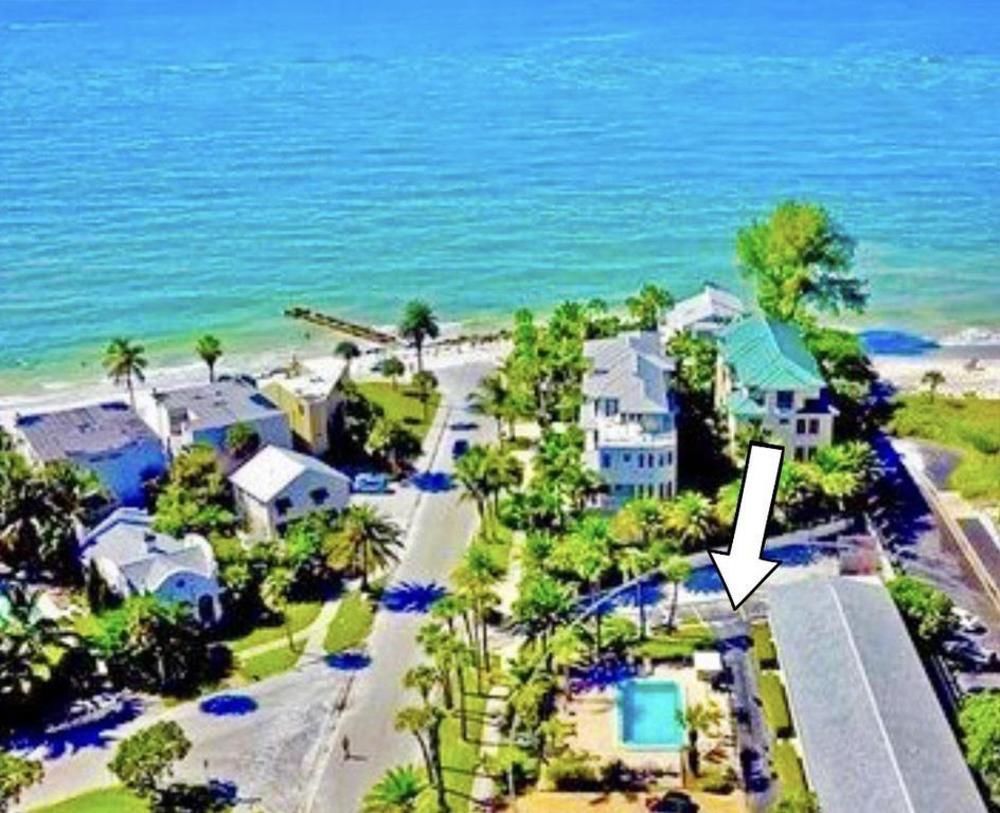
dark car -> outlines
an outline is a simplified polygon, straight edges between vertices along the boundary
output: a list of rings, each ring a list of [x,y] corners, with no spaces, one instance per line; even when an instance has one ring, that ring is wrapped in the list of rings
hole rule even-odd
[[[470,445],[468,440],[464,439],[457,439],[452,446],[452,455],[453,459],[459,459],[469,451]]]

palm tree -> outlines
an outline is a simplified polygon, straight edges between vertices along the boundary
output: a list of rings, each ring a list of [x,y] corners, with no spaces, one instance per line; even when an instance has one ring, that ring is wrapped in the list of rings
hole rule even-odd
[[[195,348],[195,352],[203,362],[207,365],[209,373],[209,382],[215,382],[215,368],[216,364],[223,354],[223,350],[220,340],[215,336],[211,334],[205,334],[198,339]]]
[[[335,347],[333,352],[335,357],[342,359],[346,362],[346,369],[349,373],[352,361],[361,356],[361,351],[357,344],[348,340],[341,340]]]
[[[944,374],[940,371],[936,369],[926,370],[921,379],[921,383],[928,387],[931,402],[934,400],[938,389],[946,380]]]
[[[390,379],[393,390],[398,388],[398,379],[404,375],[406,371],[405,366],[401,359],[395,356],[389,356],[383,360],[379,366],[380,371],[382,375]]]
[[[453,636],[443,627],[435,622],[431,622],[423,625],[418,631],[417,640],[423,649],[426,655],[432,659],[436,670],[443,703],[446,710],[451,711],[454,707],[454,695],[452,679],[452,671],[455,665],[454,652],[452,646]]]
[[[654,284],[647,283],[643,285],[639,292],[626,300],[626,306],[641,330],[655,330],[664,311],[672,306],[674,299],[667,290]]]
[[[707,497],[695,491],[686,491],[681,493],[665,507],[665,524],[667,529],[679,538],[682,550],[688,551],[700,549],[711,537],[715,529],[714,515],[711,503]]]
[[[380,416],[375,421],[367,437],[366,449],[371,454],[378,455],[387,461],[392,472],[397,473],[410,460],[419,455],[421,448],[420,440],[408,429],[398,422],[385,416]]]
[[[482,541],[475,541],[468,548],[461,563],[453,573],[452,579],[458,590],[458,594],[466,600],[472,609],[479,631],[478,635],[479,649],[477,656],[477,664],[482,668],[489,668],[488,624],[489,612],[500,602],[494,590],[506,574],[506,570],[498,561]]]
[[[644,580],[642,577],[651,569],[653,559],[652,555],[648,550],[636,548],[625,548],[618,556],[618,567],[625,579],[635,581],[635,599],[639,616],[640,640],[646,640],[646,615],[643,591]]]
[[[660,566],[660,570],[665,580],[673,586],[670,614],[668,620],[668,629],[674,629],[680,585],[690,578],[692,570],[692,565],[685,557],[674,554],[666,555]]]
[[[425,705],[430,702],[430,697],[434,687],[438,685],[438,674],[437,670],[425,664],[420,664],[406,671],[403,678],[403,687],[409,689],[417,691]]]
[[[426,783],[416,766],[404,765],[389,769],[365,796],[362,805],[362,813],[414,813],[417,809],[417,802],[426,787]]]
[[[740,479],[721,486],[716,494],[714,509],[715,521],[721,528],[731,528],[735,520],[741,487]]]
[[[432,397],[438,386],[438,379],[432,372],[422,370],[415,373],[411,380],[411,384],[422,407],[423,420],[426,422],[429,416],[429,405]]]
[[[695,703],[690,705],[684,710],[679,709],[677,713],[679,722],[686,727],[689,740],[689,763],[693,774],[697,777],[699,760],[698,747],[699,734],[711,735],[716,729],[722,719],[722,712],[718,704],[713,699],[703,703]]]
[[[484,377],[480,382],[479,387],[468,396],[469,409],[474,413],[488,416],[495,420],[498,438],[503,438],[503,426],[505,420],[512,420],[514,416],[512,394],[500,373],[493,373]]]
[[[564,691],[568,698],[571,694],[570,670],[584,662],[587,655],[587,646],[576,626],[568,625],[557,628],[549,640],[546,649],[546,655],[552,667],[562,675]]]
[[[512,609],[515,622],[524,630],[526,635],[531,638],[538,636],[544,646],[554,628],[571,616],[574,605],[572,591],[570,587],[545,572],[528,572],[520,584],[518,596]]]
[[[440,729],[445,717],[445,712],[435,705],[426,704],[421,707],[412,706],[401,709],[396,716],[395,727],[397,731],[411,733],[417,741],[424,759],[427,775],[436,792],[439,812],[448,810],[441,759],[440,742]]]
[[[488,489],[493,498],[495,513],[499,511],[499,503],[500,495],[505,492],[511,492],[521,486],[524,475],[524,466],[510,450],[499,446],[491,446],[488,450],[485,466]]]
[[[112,340],[106,348],[102,363],[108,375],[117,386],[124,382],[129,393],[130,401],[135,406],[134,383],[137,379],[140,383],[145,380],[145,370],[148,364],[144,347],[133,343],[128,338],[118,337]]]
[[[593,616],[595,625],[595,650],[598,654],[602,647],[602,615],[601,608],[595,601],[598,595],[601,581],[613,564],[610,547],[610,537],[607,520],[597,516],[588,516],[579,522],[567,538],[561,541],[553,553],[552,560],[556,566],[570,571],[586,585],[591,601],[588,610]]]
[[[283,619],[289,650],[295,652],[291,615],[288,611],[290,593],[294,583],[294,577],[292,571],[286,567],[276,567],[270,571],[262,583],[260,592],[262,604],[273,614]]]
[[[378,512],[372,505],[356,504],[348,507],[343,516],[340,528],[334,535],[334,547],[336,552],[345,551],[355,570],[361,574],[361,587],[364,592],[368,590],[370,574],[376,569],[383,569],[398,559],[398,552],[404,543],[401,528],[394,522]]]
[[[489,459],[489,453],[486,447],[477,444],[472,446],[455,462],[453,474],[454,478],[464,490],[463,496],[474,501],[480,518],[484,518],[490,495],[491,483],[491,476],[488,469]]]
[[[651,498],[636,498],[628,501],[617,511],[611,521],[611,530],[616,542],[623,545],[638,545],[648,550],[654,542],[662,538],[665,531],[665,522],[663,504],[658,500]]]
[[[417,353],[417,365],[418,371],[423,371],[423,359],[422,354],[424,343],[428,338],[433,339],[439,336],[440,330],[437,320],[430,305],[422,300],[412,300],[405,307],[399,327],[399,332],[402,337],[413,343]]]

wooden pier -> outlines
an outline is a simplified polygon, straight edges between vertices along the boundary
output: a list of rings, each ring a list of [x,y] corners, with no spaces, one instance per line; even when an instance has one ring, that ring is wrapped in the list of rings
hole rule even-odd
[[[376,344],[387,345],[397,344],[399,340],[397,336],[381,331],[369,326],[332,316],[304,306],[291,306],[284,311],[284,315],[290,318],[298,319],[334,332]]]

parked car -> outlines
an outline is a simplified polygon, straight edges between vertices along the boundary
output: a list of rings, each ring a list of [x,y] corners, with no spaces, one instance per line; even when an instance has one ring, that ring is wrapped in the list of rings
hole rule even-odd
[[[356,493],[366,493],[371,494],[384,493],[388,491],[388,478],[385,474],[371,473],[360,473],[353,478],[352,485],[352,490]]]
[[[458,439],[453,443],[452,450],[452,458],[457,460],[468,452],[470,447],[469,441],[465,439]]]
[[[960,668],[972,671],[991,671],[1000,668],[1000,656],[995,652],[985,650],[972,641],[962,638],[954,638],[943,643],[942,650],[946,658],[957,664]]]
[[[958,628],[963,632],[970,634],[981,634],[986,632],[986,628],[982,621],[975,615],[969,611],[959,607],[954,607],[953,613],[957,621]]]

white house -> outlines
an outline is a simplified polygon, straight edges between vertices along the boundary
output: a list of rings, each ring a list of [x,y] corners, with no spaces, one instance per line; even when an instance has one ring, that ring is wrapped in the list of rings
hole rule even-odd
[[[146,500],[145,485],[165,472],[166,461],[159,439],[132,408],[125,403],[116,401],[52,412],[16,416],[14,423],[15,438],[29,459],[39,464],[57,461],[68,461],[95,474],[112,500],[127,506],[142,507]]]
[[[215,623],[221,618],[220,591],[215,558],[211,546],[202,536],[192,534],[180,539],[154,531],[151,517],[147,512],[131,508],[120,508],[83,536],[80,542],[79,555],[84,567],[89,569],[93,565],[112,591],[123,598],[134,595],[152,594],[163,600],[189,605],[203,623]]]
[[[229,378],[210,383],[165,391],[154,390],[144,401],[142,411],[147,421],[161,439],[168,453],[174,455],[192,444],[208,444],[223,454],[226,450],[226,437],[229,430],[237,424],[245,424],[257,432],[261,447],[268,445],[291,447],[292,439],[287,417],[281,409],[253,385],[243,379]]]
[[[289,523],[314,512],[328,510],[343,511],[349,503],[351,482],[347,476],[317,459],[288,449],[268,445],[230,476],[238,509],[248,530],[256,535],[271,537],[281,534]]]
[[[583,380],[584,403],[581,408],[580,422],[585,434],[585,462],[600,474],[609,491],[598,500],[602,506],[612,508],[633,497],[671,498],[676,492],[677,463],[676,403],[672,393],[675,362],[664,354],[661,339],[657,332],[651,331],[586,342],[585,352],[590,368]]]
[[[663,321],[664,334],[668,337],[686,330],[698,335],[707,336],[715,336],[731,322],[745,314],[745,307],[739,297],[729,291],[710,283],[706,283],[702,291],[693,296],[678,302],[665,315]]]

